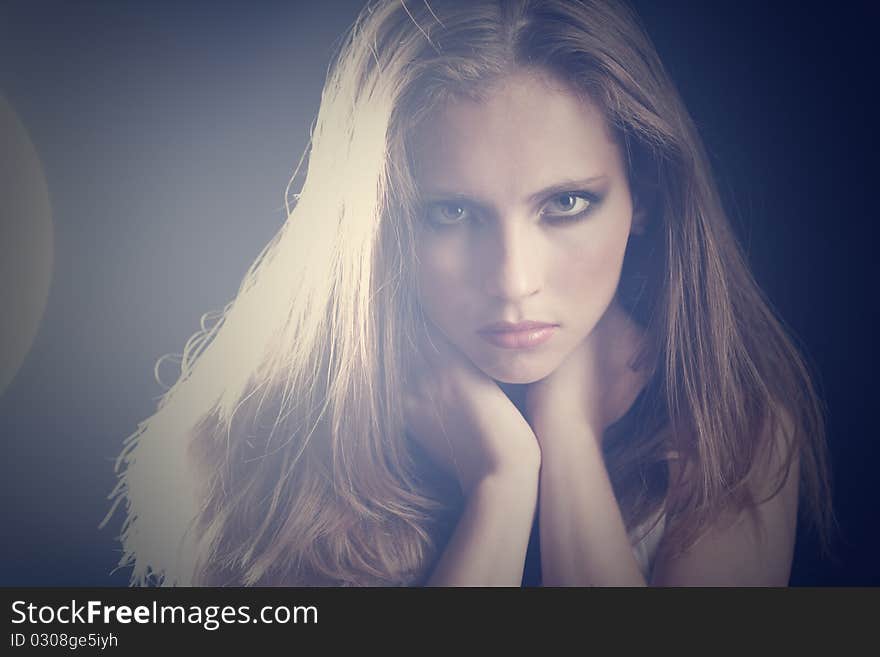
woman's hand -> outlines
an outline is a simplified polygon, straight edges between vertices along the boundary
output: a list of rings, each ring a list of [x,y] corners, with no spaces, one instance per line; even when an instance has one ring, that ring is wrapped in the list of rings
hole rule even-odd
[[[458,478],[464,492],[467,496],[480,481],[491,475],[515,475],[537,473],[540,467],[540,447],[527,421],[494,381],[475,366],[433,326],[429,325],[427,339],[420,352],[422,362],[411,367],[404,392],[404,405],[406,424],[412,437],[417,440],[437,464]]]
[[[530,424],[536,432],[539,443],[552,436],[569,435],[576,431],[579,435],[588,434],[600,440],[604,426],[602,399],[602,378],[594,342],[589,335],[575,349],[556,370],[543,379],[529,385],[526,392],[526,413]]]

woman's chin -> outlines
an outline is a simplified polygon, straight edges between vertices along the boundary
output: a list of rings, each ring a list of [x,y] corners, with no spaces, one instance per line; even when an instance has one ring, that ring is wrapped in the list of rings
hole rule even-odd
[[[495,365],[491,367],[481,367],[480,369],[488,376],[499,383],[515,385],[531,384],[544,378],[550,374],[553,368],[548,366],[544,367],[538,367],[533,364],[529,366],[509,367]]]
[[[499,383],[514,385],[530,384],[545,378],[555,370],[560,364],[562,357],[557,350],[528,350],[474,349],[472,345],[467,345],[460,348],[474,365],[483,373]]]
[[[544,377],[540,377],[525,375],[519,376],[492,376],[493,380],[499,383],[514,385],[522,385],[534,383]]]

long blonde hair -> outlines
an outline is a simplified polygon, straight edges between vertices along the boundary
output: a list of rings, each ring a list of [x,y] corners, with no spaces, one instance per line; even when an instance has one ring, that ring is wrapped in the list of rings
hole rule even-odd
[[[672,452],[695,468],[674,534],[679,549],[686,548],[724,507],[753,504],[744,482],[765,451],[766,436],[787,432],[789,465],[799,455],[806,514],[824,534],[832,519],[821,409],[806,365],[749,273],[726,219],[698,133],[636,14],[623,2],[555,0],[433,0],[429,3],[380,0],[367,3],[333,57],[308,149],[307,175],[284,224],[247,273],[234,300],[185,344],[179,378],[160,400],[157,411],[128,438],[116,467],[120,474],[113,506],[126,501],[122,566],[132,566],[132,584],[193,585],[337,584],[403,585],[423,582],[461,505],[460,493],[429,468],[407,436],[400,407],[402,373],[421,325],[413,286],[413,223],[420,213],[408,145],[431,112],[457,97],[481,98],[493,82],[516,67],[533,67],[553,75],[600,105],[624,152],[633,189],[652,209],[648,232],[629,245],[619,294],[651,338],[650,418],[624,441],[609,439],[606,460],[628,526],[635,526],[659,506],[671,483],[659,475]]]

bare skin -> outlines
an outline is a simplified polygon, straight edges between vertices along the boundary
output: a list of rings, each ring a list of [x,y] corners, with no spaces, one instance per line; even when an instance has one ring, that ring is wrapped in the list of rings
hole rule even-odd
[[[536,471],[540,464],[540,449],[534,434],[526,420],[496,382],[479,370],[435,329],[429,326],[429,334],[420,351],[426,362],[409,376],[404,399],[408,427],[429,455],[444,469],[455,476],[464,492],[469,494],[480,480],[491,475],[502,475],[509,472]]]

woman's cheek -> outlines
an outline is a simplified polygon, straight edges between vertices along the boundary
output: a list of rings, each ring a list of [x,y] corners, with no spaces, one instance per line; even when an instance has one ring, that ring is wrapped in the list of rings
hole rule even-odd
[[[557,261],[562,265],[557,272],[557,283],[598,302],[599,297],[613,295],[619,278],[626,242],[610,231],[599,234],[594,233],[586,239],[573,241],[567,253]]]
[[[418,281],[420,292],[420,301],[428,316],[436,323],[442,325],[447,316],[454,313],[457,306],[457,297],[464,289],[462,264],[457,254],[450,249],[444,249],[441,245],[425,246],[419,253]]]

